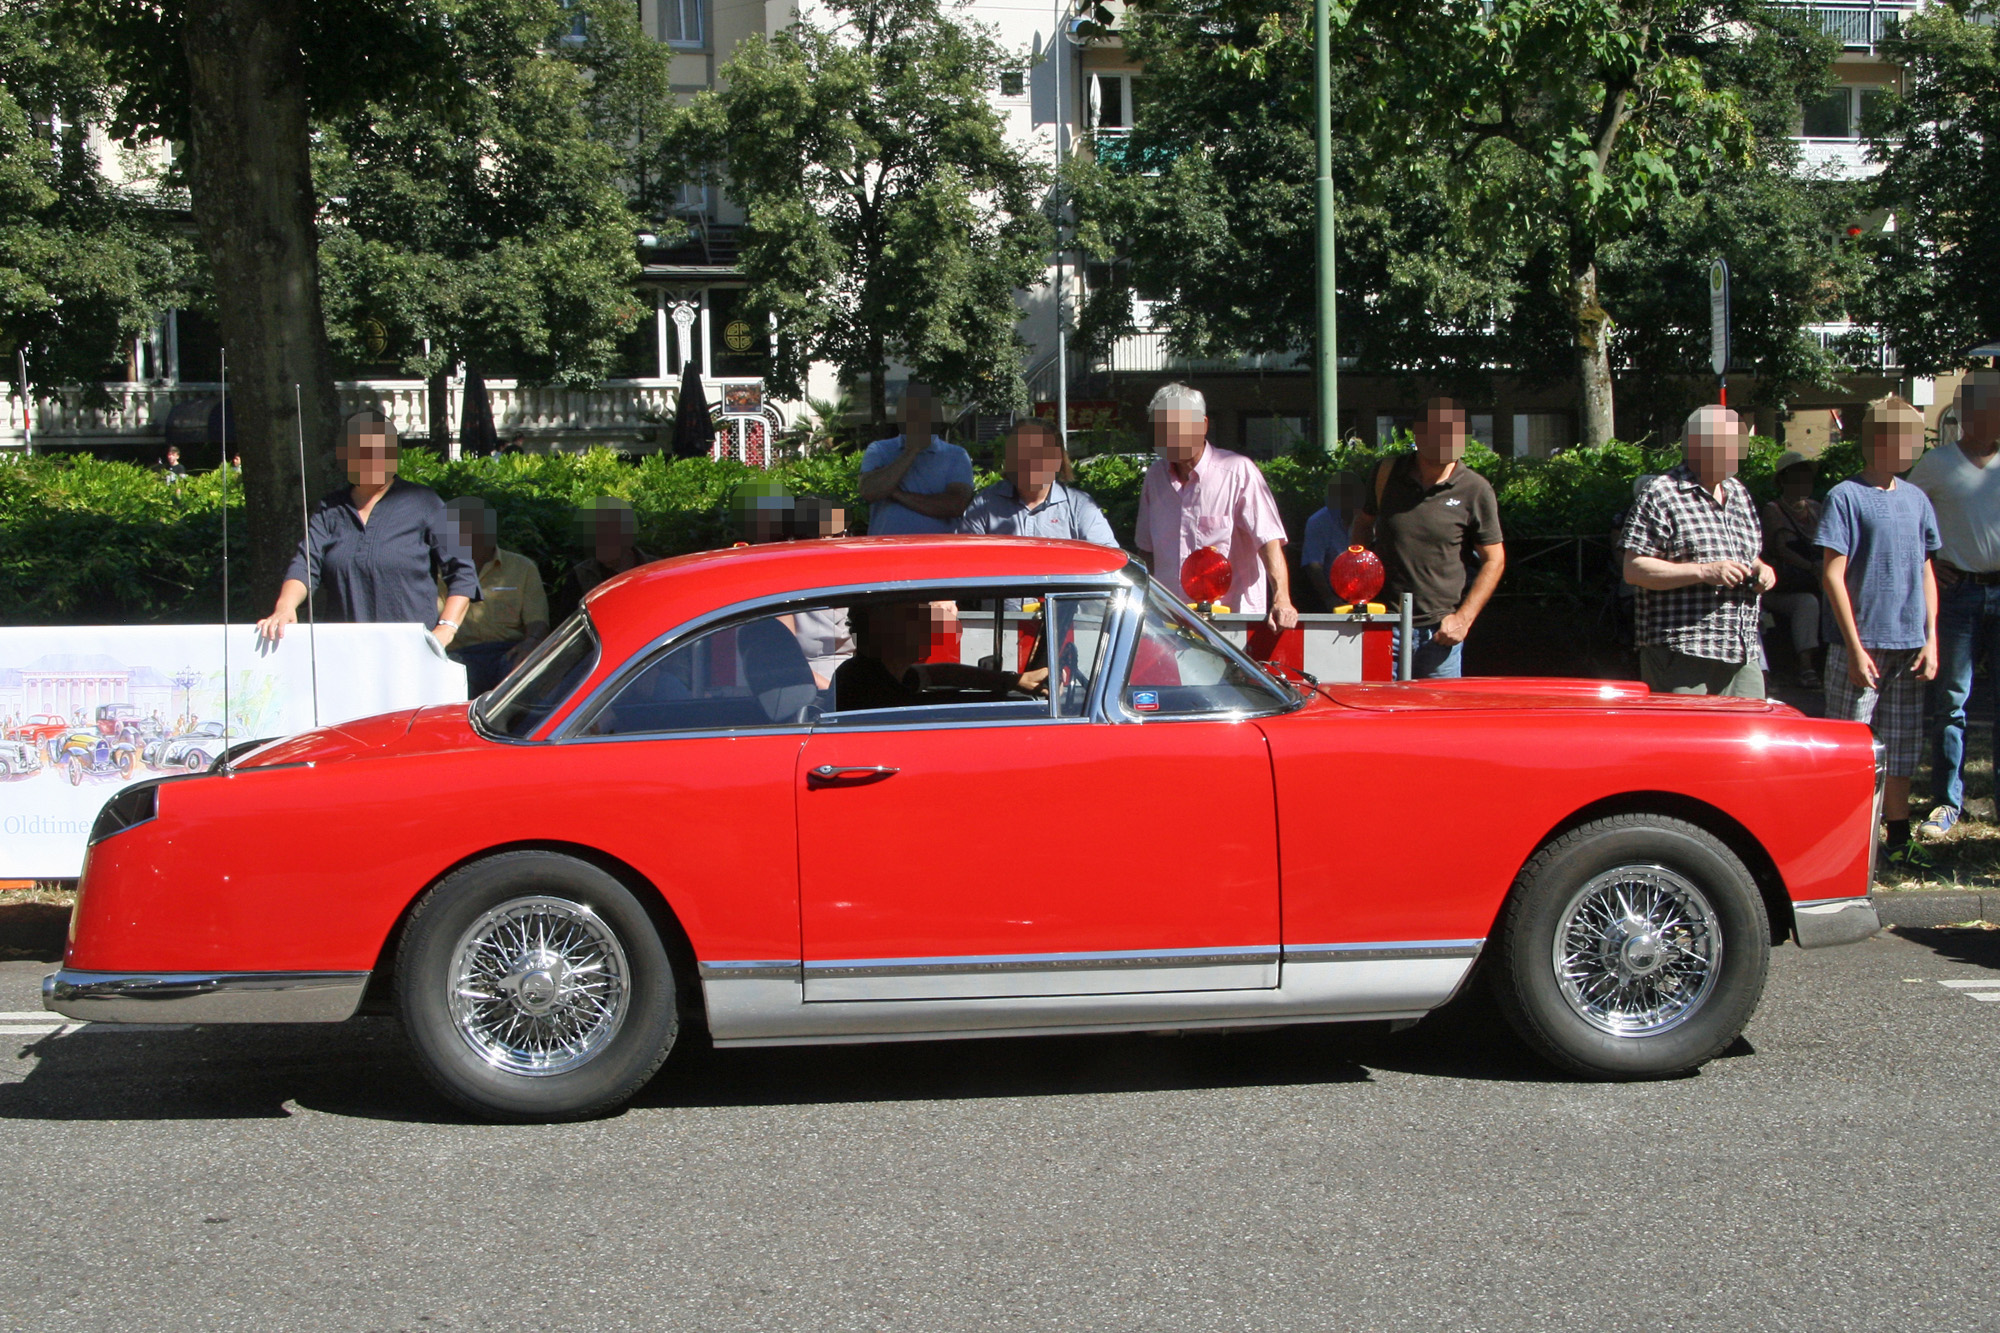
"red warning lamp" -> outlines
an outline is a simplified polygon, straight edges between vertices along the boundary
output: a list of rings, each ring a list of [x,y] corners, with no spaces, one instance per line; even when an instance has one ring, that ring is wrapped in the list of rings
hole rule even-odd
[[[1847,230],[1847,235],[1851,238],[1863,235],[1863,228],[1857,225],[1854,226],[1849,226]]]
[[[1334,561],[1329,573],[1329,581],[1337,596],[1346,604],[1336,608],[1336,613],[1345,614],[1361,609],[1374,614],[1381,614],[1385,609],[1382,605],[1371,601],[1381,590],[1385,581],[1385,573],[1379,555],[1364,547],[1353,544]]]
[[[1233,572],[1226,556],[1214,546],[1206,546],[1193,551],[1184,561],[1180,572],[1181,590],[1190,603],[1200,606],[1217,603],[1228,593],[1233,579]]]

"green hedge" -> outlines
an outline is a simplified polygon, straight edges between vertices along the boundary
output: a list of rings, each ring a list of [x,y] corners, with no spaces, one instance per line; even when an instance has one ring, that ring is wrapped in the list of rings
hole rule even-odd
[[[81,456],[19,459],[0,464],[0,624],[206,622],[221,610],[221,484],[213,472],[175,484],[153,469]],[[416,450],[405,454],[403,474],[450,497],[478,494],[499,512],[501,545],[529,555],[553,581],[582,553],[572,546],[575,511],[594,497],[611,494],[630,500],[639,517],[641,545],[660,556],[711,548],[736,540],[727,506],[731,491],[749,479],[770,475],[795,493],[827,494],[857,510],[858,455],[822,454],[762,473],[738,464],[650,456],[635,464],[601,449],[580,455],[528,455],[446,462]],[[1494,483],[1510,538],[1607,533],[1630,500],[1633,477],[1671,467],[1679,452],[1615,443],[1596,449],[1573,449],[1546,460],[1505,458],[1476,445],[1466,460]],[[1367,476],[1385,451],[1348,449],[1332,462],[1284,457],[1264,465],[1290,532],[1300,535],[1334,467]],[[1147,458],[1107,454],[1078,462],[1079,483],[1102,503],[1117,533],[1129,540]],[[1743,476],[1760,499],[1772,493],[1771,473],[1780,445],[1756,438],[1745,460]],[[1854,447],[1839,444],[1824,457],[1821,488],[1857,469]],[[267,609],[275,590],[243,588],[240,578],[231,598],[237,618]],[[245,556],[240,488],[232,488],[231,555]]]

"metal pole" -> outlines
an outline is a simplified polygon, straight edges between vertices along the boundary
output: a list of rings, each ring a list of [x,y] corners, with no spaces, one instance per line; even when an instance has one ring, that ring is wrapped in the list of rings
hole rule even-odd
[[[1317,310],[1316,370],[1322,451],[1330,454],[1339,441],[1335,280],[1336,247],[1332,169],[1330,0],[1314,0],[1316,143],[1315,214]]]
[[[24,349],[17,348],[18,383],[22,402],[23,441],[24,455],[33,455],[33,401],[28,378],[28,365]]]
[[[1054,60],[1054,127],[1057,174],[1055,186],[1055,267],[1056,411],[1056,425],[1060,441],[1067,451],[1066,265],[1065,267],[1063,228],[1065,197],[1062,175],[1066,157],[1067,119],[1063,77],[1067,56],[1066,19],[1067,5],[1059,0],[1056,6],[1055,30],[1051,39],[1051,54]]]
[[[1413,678],[1414,631],[1413,614],[1413,593],[1405,592],[1401,596],[1399,632],[1398,637],[1399,660],[1398,665],[1398,680],[1407,682]]]

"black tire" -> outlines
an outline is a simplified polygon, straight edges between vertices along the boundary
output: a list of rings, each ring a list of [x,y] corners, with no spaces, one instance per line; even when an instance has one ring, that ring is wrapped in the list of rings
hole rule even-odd
[[[1660,815],[1630,814],[1595,820],[1554,839],[1527,863],[1513,887],[1492,941],[1490,984],[1501,1012],[1528,1047],[1567,1071],[1599,1080],[1638,1080],[1672,1076],[1694,1069],[1725,1050],[1741,1034],[1762,995],[1770,953],[1769,917],[1757,885],[1739,858],[1715,836],[1693,824]],[[1657,936],[1641,931],[1601,957],[1600,976],[1621,966],[1663,968],[1662,958],[1688,970],[1679,977],[1636,990],[1631,1011],[1586,1017],[1590,996],[1566,996],[1555,956],[1557,933],[1573,904],[1580,904],[1575,936],[1609,939],[1588,926],[1586,896],[1634,882],[1640,886],[1665,885],[1682,896],[1691,887],[1709,910],[1705,918],[1696,906],[1681,913],[1702,928],[1676,937],[1708,953],[1703,937],[1719,938],[1720,951],[1705,967],[1684,948],[1668,952],[1652,947]],[[1630,1031],[1607,1030],[1606,1023],[1629,1023]],[[1704,987],[1687,976],[1709,977]],[[1591,975],[1588,962],[1576,974]]]
[[[577,859],[547,851],[502,853],[462,868],[428,890],[413,910],[397,954],[395,986],[399,1011],[424,1073],[445,1096],[486,1119],[522,1122],[571,1121],[605,1113],[624,1103],[652,1078],[674,1047],[679,1027],[676,976],[656,925],[634,894],[607,872]],[[585,913],[611,934],[623,955],[626,1000],[621,1020],[604,1031],[601,1044],[573,1067],[546,1073],[517,1072],[482,1052],[452,1010],[458,950],[470,931],[493,911],[527,899],[563,904],[562,910]]]

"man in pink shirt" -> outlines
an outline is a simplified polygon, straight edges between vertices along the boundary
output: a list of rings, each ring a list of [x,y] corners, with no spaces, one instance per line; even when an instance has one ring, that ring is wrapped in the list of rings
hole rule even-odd
[[[1291,600],[1283,548],[1287,537],[1275,501],[1260,470],[1250,458],[1208,444],[1205,397],[1197,391],[1179,383],[1163,386],[1148,405],[1158,457],[1149,469],[1141,491],[1136,520],[1136,543],[1152,571],[1170,588],[1180,593],[1180,568],[1189,553],[1210,546],[1227,556],[1234,576],[1225,602],[1233,613],[1263,614],[1273,630],[1294,627],[1299,620]]]

